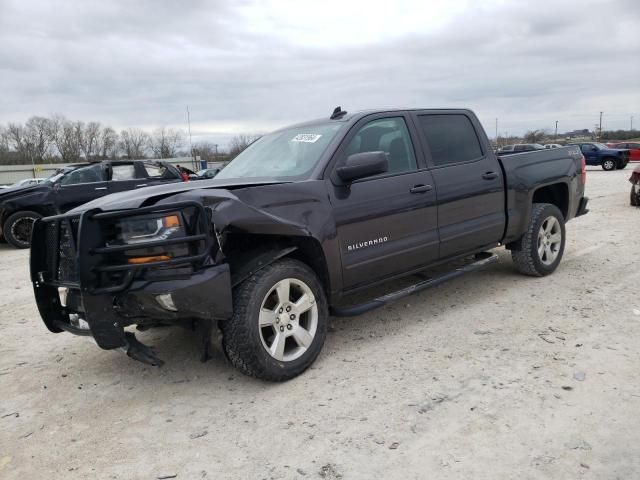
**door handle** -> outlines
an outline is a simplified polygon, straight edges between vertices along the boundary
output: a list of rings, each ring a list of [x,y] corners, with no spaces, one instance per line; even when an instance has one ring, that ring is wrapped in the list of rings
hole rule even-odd
[[[142,187],[146,187],[148,185],[146,184],[139,184],[135,186],[137,187],[136,188]]]
[[[490,180],[495,179],[498,177],[498,173],[492,172],[486,172],[486,173],[482,175],[482,178],[486,180]]]
[[[95,189],[96,191],[101,190],[107,190],[107,187],[96,187]]]
[[[430,185],[417,185],[410,189],[410,193],[425,193],[432,190],[432,186]]]

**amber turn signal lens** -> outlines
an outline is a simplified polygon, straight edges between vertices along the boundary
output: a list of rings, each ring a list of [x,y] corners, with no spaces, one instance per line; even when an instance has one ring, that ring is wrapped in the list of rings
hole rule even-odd
[[[169,228],[178,227],[180,226],[180,220],[178,216],[176,215],[172,215],[164,217],[163,218],[163,224],[165,228]]]
[[[166,255],[159,255],[157,256],[153,256],[139,257],[129,258],[128,261],[129,264],[141,264],[159,261],[170,260],[172,258]]]

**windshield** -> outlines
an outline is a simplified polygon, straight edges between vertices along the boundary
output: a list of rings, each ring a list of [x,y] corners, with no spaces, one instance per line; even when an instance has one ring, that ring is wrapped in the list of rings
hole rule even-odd
[[[45,182],[54,183],[58,180],[64,175],[64,171],[57,171],[57,172],[48,177],[45,181]]]
[[[241,153],[226,167],[215,178],[261,178],[284,179],[295,177],[299,178],[309,175],[312,170],[329,144],[343,124],[336,122],[284,129],[264,136],[257,140]]]

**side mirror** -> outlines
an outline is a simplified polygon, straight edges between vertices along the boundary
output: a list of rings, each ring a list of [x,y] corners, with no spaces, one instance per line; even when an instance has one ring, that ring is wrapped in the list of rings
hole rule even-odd
[[[355,180],[372,176],[384,173],[388,171],[388,160],[386,154],[382,151],[375,151],[373,152],[365,152],[353,154],[349,156],[343,166],[337,167],[336,172],[339,179],[345,183],[349,183]]]

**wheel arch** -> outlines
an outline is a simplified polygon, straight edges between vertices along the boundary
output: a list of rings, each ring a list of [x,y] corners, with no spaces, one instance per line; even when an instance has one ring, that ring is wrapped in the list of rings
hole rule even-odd
[[[523,206],[526,208],[526,213],[521,220],[519,233],[517,237],[512,237],[505,243],[505,247],[509,250],[519,250],[521,247],[521,241],[531,220],[533,205],[537,203],[548,203],[557,207],[563,215],[565,221],[571,217],[569,214],[571,209],[569,191],[569,185],[565,182],[562,181],[538,186],[530,192],[528,203]]]
[[[560,210],[566,220],[568,218],[569,208],[569,189],[567,184],[562,182],[552,184],[543,186],[542,186],[534,190],[531,200],[531,205],[535,203],[547,203],[555,205]]]
[[[332,285],[331,284],[327,263],[320,243],[314,237],[291,237],[255,234],[232,234],[227,236],[222,249],[230,266],[232,287],[235,287],[254,273],[284,257],[296,259],[309,266],[317,275],[329,299]],[[231,245],[227,250],[224,245]]]
[[[35,212],[45,217],[51,215],[47,208],[43,206],[39,206],[35,205],[27,207],[18,206],[9,204],[4,206],[0,211],[0,231],[3,228],[6,221],[9,217],[15,213],[23,211]]]

